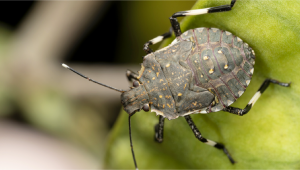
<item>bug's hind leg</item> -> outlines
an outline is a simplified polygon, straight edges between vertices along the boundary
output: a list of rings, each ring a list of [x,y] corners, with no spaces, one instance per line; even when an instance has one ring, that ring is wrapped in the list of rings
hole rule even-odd
[[[237,108],[229,106],[223,109],[223,111],[226,111],[237,115],[242,116],[248,113],[255,103],[259,98],[261,95],[266,89],[269,85],[271,83],[277,84],[281,86],[288,87],[290,86],[290,83],[283,83],[276,80],[270,79],[266,79],[263,83],[259,89],[251,99],[244,109]]]
[[[215,147],[215,148],[223,150],[223,151],[227,156],[231,163],[234,164],[235,162],[231,156],[230,155],[228,151],[225,147],[225,146],[221,144],[210,140],[203,137],[200,132],[195,125],[193,121],[189,115],[185,116],[184,116],[186,120],[193,132],[196,138],[200,141],[211,146]]]
[[[163,137],[164,121],[164,117],[160,115],[159,118],[159,123],[155,125],[155,138],[154,138],[156,142],[161,143],[163,142]]]

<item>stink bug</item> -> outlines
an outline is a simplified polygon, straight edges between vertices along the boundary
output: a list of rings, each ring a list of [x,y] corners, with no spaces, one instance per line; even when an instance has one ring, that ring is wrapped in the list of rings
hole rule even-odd
[[[85,76],[66,65],[61,64],[66,68],[87,79],[101,85],[112,89],[121,92],[121,102],[125,110],[129,115],[129,133],[131,149],[134,163],[137,170],[137,165],[133,149],[131,134],[131,125],[130,120],[132,115],[136,112],[141,110],[155,112],[159,117],[159,122],[155,127],[155,139],[158,143],[163,141],[164,118],[171,120],[183,115],[193,132],[196,138],[202,142],[221,150],[226,154],[230,162],[234,164],[235,162],[224,145],[205,138],[201,134],[197,128],[189,115],[195,113],[199,113],[206,114],[211,112],[224,111],[241,116],[247,114],[254,104],[269,85],[271,83],[287,87],[291,84],[284,83],[271,79],[266,79],[244,109],[229,106],[236,101],[244,92],[248,86],[254,73],[255,55],[254,50],[246,43],[243,40],[229,32],[214,28],[197,28],[181,33],[180,25],[176,18],[191,15],[198,15],[210,13],[230,11],[237,0],[232,0],[231,4],[202,9],[183,11],[175,13],[169,18],[172,26],[170,31],[149,41],[145,44],[143,50],[148,54],[143,59],[141,70],[137,73],[131,71],[127,71],[126,75],[131,82],[133,79],[133,87],[126,91],[102,84]],[[148,47],[170,37],[174,31],[176,38],[169,46],[154,52]]]

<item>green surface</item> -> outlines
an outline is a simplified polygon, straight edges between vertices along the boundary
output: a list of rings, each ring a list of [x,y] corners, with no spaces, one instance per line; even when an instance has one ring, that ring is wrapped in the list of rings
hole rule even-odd
[[[292,86],[287,88],[271,84],[248,114],[242,117],[223,112],[212,113],[207,115],[192,115],[193,120],[204,137],[225,144],[232,156],[238,163],[231,165],[225,154],[221,151],[200,142],[195,138],[184,118],[180,118],[171,121],[165,120],[164,140],[162,144],[154,142],[154,126],[158,121],[158,117],[153,113],[138,112],[132,117],[132,127],[133,141],[137,162],[140,169],[207,168],[221,169],[228,168],[232,169],[283,168],[295,169],[300,167],[300,137],[299,130],[300,114],[299,95],[300,91],[298,74],[300,69],[300,23],[300,16],[299,12],[300,6],[300,1],[271,1],[238,0],[232,11],[230,12],[189,17],[185,18],[182,23],[182,31],[192,28],[201,27],[214,27],[229,31],[238,36],[246,42],[256,51],[256,64],[253,79],[243,96],[235,102],[232,106],[243,108],[250,100],[265,78],[271,78],[286,82],[292,82]],[[107,142],[107,150],[105,160],[105,168],[134,168],[129,142],[128,129],[128,115],[123,110],[113,129]],[[197,2],[193,9],[229,4],[230,0],[223,1],[219,0],[211,1],[207,0]],[[163,43],[168,44],[171,40]]]

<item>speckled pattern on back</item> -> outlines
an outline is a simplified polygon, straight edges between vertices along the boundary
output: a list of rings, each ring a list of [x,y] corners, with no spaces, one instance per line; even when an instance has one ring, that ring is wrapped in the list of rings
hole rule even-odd
[[[196,28],[185,32],[168,46],[144,57],[143,67],[140,73],[139,80],[145,87],[149,95],[150,100],[151,110],[162,116],[172,119],[193,113],[203,113],[216,112],[230,105],[243,94],[250,82],[254,70],[253,66],[255,63],[255,54],[251,47],[240,39],[229,32],[214,28]]]

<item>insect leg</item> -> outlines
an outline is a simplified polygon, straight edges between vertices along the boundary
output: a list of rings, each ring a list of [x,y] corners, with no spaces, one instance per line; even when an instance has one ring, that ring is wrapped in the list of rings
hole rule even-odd
[[[160,115],[159,118],[159,123],[155,125],[155,141],[159,142],[159,143],[163,142],[163,135],[164,121],[164,117]]]
[[[237,108],[228,106],[229,107],[224,108],[223,111],[226,111],[237,115],[242,116],[248,113],[252,107],[269,85],[271,83],[277,84],[285,87],[289,87],[290,85],[290,83],[283,83],[276,80],[270,79],[266,79],[258,90],[255,94],[251,99],[244,109]]]
[[[194,10],[182,11],[174,13],[169,19],[170,19],[171,25],[172,26],[169,31],[148,41],[148,42],[144,44],[144,46],[143,50],[148,54],[154,51],[150,48],[149,49],[149,45],[152,45],[162,41],[163,40],[171,36],[173,31],[174,30],[176,37],[180,36],[181,34],[180,24],[176,18],[179,17],[187,16],[192,15],[198,15],[210,13],[221,12],[230,11],[231,9],[234,5],[236,1],[237,0],[232,0],[230,5],[225,5],[214,7],[207,8]]]
[[[200,15],[210,13],[221,12],[230,11],[234,5],[236,1],[237,0],[232,0],[230,5],[225,5],[214,7],[207,8],[201,9],[192,10],[184,11],[177,12],[175,13],[169,18],[173,29],[176,37],[180,36],[181,34],[180,25],[176,18],[179,17],[195,15]]]
[[[165,39],[169,37],[171,37],[173,29],[172,30],[172,26],[169,31],[170,32],[167,32],[150,40],[144,44],[144,46],[143,50],[148,54],[152,52],[154,51],[149,47],[149,45],[153,45],[159,42],[160,42]]]
[[[128,79],[128,81],[132,82],[134,80],[139,80],[137,79],[138,75],[138,74],[130,70],[127,70],[126,72],[126,76]]]
[[[211,146],[214,146],[215,148],[223,150],[223,151],[227,156],[232,164],[236,163],[235,162],[227,150],[224,145],[221,144],[210,140],[203,137],[200,132],[195,125],[193,121],[189,115],[185,116],[184,116],[190,127],[194,133],[195,137],[202,142]]]

